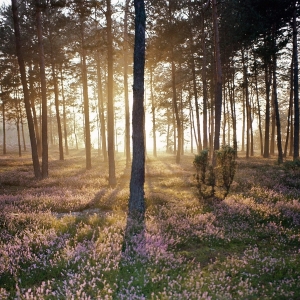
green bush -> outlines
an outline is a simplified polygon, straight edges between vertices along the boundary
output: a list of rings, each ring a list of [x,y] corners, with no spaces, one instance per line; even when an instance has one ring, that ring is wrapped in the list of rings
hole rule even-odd
[[[208,150],[204,150],[200,152],[200,154],[195,156],[193,163],[196,169],[196,174],[197,186],[200,196],[205,199],[207,198],[216,197],[222,199],[226,197],[229,192],[230,187],[233,181],[234,176],[236,171],[236,160],[235,162],[236,155],[235,151],[231,146],[225,145],[219,150],[215,152],[216,158],[216,165],[214,168],[209,162]]]

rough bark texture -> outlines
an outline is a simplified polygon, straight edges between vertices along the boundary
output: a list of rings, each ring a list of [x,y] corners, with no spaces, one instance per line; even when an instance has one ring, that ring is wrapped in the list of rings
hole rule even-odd
[[[35,2],[36,8],[36,20],[37,32],[38,42],[39,56],[40,78],[41,85],[42,107],[42,178],[48,178],[48,127],[47,104],[46,85],[45,64],[45,60],[43,43],[42,28],[41,12],[40,1],[36,0]]]
[[[27,84],[25,66],[23,57],[22,52],[22,47],[20,33],[19,24],[19,20],[17,8],[17,0],[12,0],[12,11],[13,15],[14,29],[16,44],[16,51],[18,59],[19,69],[20,67],[21,78],[24,96],[25,107],[27,118],[30,138],[33,166],[35,176],[37,179],[41,178],[41,174],[37,148],[33,119],[31,113],[30,101],[28,88]]]
[[[135,12],[135,34],[134,57],[134,67],[133,100],[132,123],[133,155],[131,175],[130,186],[129,214],[132,215],[145,212],[144,192],[145,170],[145,156],[144,133],[144,77],[145,55],[145,24],[146,18],[145,13],[144,0],[134,0]]]
[[[108,151],[109,173],[109,185],[112,187],[116,186],[115,165],[115,145],[114,136],[115,132],[114,127],[114,111],[113,88],[113,54],[112,35],[111,2],[110,0],[107,0],[107,10],[106,14],[107,24],[107,32],[108,54],[108,72],[107,76],[108,82],[108,93],[107,116],[107,122],[108,130],[107,128],[108,142]]]

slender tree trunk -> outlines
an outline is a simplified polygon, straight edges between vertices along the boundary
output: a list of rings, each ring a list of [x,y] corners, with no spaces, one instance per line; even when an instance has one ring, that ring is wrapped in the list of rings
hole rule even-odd
[[[222,103],[222,75],[221,60],[219,40],[218,17],[216,0],[212,0],[213,25],[214,29],[214,36],[215,54],[216,76],[215,99],[215,124],[214,147],[214,151],[219,150],[220,146],[220,127],[221,123]],[[215,166],[216,162],[215,155],[213,155],[213,165]]]
[[[277,61],[276,54],[274,54],[273,57],[273,86],[274,104],[275,114],[276,120],[277,134],[277,138],[278,158],[278,162],[280,165],[283,161],[282,143],[281,140],[281,128],[280,119],[278,102],[277,95],[277,78],[276,73]],[[275,35],[275,28],[273,28],[273,40],[274,46],[276,46]]]
[[[290,97],[288,113],[287,128],[286,140],[285,144],[284,153],[284,157],[288,156],[287,155],[287,150],[290,137],[290,132],[292,128],[292,118],[293,100],[293,58],[292,58],[290,70]]]
[[[84,110],[84,125],[85,139],[86,161],[86,169],[90,169],[92,168],[91,157],[91,147],[90,124],[89,107],[88,84],[87,74],[86,57],[85,40],[84,23],[84,17],[83,12],[81,12],[80,19],[81,25],[80,29],[81,37],[81,61],[82,83],[83,94]],[[83,5],[82,2],[81,5]],[[80,8],[83,9],[83,7]]]
[[[247,123],[246,128],[246,158],[249,158],[250,150],[250,117],[251,119],[250,112],[249,94],[248,79],[248,73],[247,66],[245,61],[244,50],[242,50],[242,57],[243,71],[244,83],[245,97],[246,103],[245,101],[246,111],[246,119]]]
[[[129,6],[130,0],[126,0],[125,5],[124,26],[124,42],[123,46],[124,64],[124,87],[125,109],[125,144],[126,160],[126,164],[128,167],[131,161],[130,144],[130,120],[129,107],[128,86],[128,23],[128,16]]]
[[[295,160],[299,159],[299,100],[298,85],[299,87],[298,78],[298,61],[297,40],[297,8],[297,0],[294,0],[294,4],[293,23],[293,50],[294,72],[294,143],[293,160]]]
[[[209,144],[208,146],[207,127],[207,109],[208,111],[207,105],[208,101],[207,86],[207,75],[206,70],[207,60],[206,41],[205,43],[206,38],[204,16],[203,8],[202,10],[202,15],[201,13],[202,19],[202,25],[201,29],[202,37],[202,49],[203,53],[202,62],[202,73],[203,93],[203,149],[208,149]]]
[[[108,59],[108,101],[107,110],[108,142],[108,148],[109,170],[109,184],[112,188],[116,186],[115,163],[115,155],[114,132],[114,110],[113,87],[113,58],[112,25],[112,21],[111,17],[112,13],[111,8],[111,0],[107,0],[107,10],[106,14],[107,26]]]
[[[269,132],[270,124],[270,90],[269,67],[269,63],[266,58],[265,61],[265,75],[266,95],[266,110],[265,115],[266,113],[265,120],[265,133],[264,152],[264,158],[269,158],[269,140],[270,136]]]
[[[197,151],[199,154],[202,149],[201,137],[200,130],[200,115],[198,99],[198,94],[196,80],[196,73],[194,56],[193,47],[193,40],[192,25],[189,30],[190,32],[190,40],[189,38],[190,44],[190,49],[191,55],[190,53],[191,61],[192,73],[193,87],[194,97],[196,113],[197,129],[197,133],[198,147]]]
[[[36,19],[37,33],[38,41],[39,55],[40,77],[41,84],[42,104],[42,177],[47,179],[48,175],[48,139],[47,108],[46,82],[45,67],[45,63],[42,30],[41,9],[40,0],[35,0],[36,10]]]
[[[23,89],[25,106],[28,124],[31,146],[33,164],[34,174],[37,179],[41,178],[41,174],[37,148],[33,119],[31,114],[30,99],[29,94],[26,77],[26,73],[24,61],[20,34],[19,21],[18,13],[17,8],[17,0],[11,0],[12,6],[12,10],[14,26],[14,30],[16,43],[16,51],[20,70]]]
[[[2,104],[2,108],[3,124],[2,122],[3,126],[3,155],[6,155],[7,151],[6,150],[6,129],[5,114],[5,105],[6,101],[4,100],[3,100]]]
[[[156,157],[157,157],[157,153],[156,136],[156,114],[155,116],[156,110],[154,101],[153,88],[153,69],[154,68],[150,67],[150,82],[151,98],[151,102],[152,118],[152,122],[153,140],[153,156]]]
[[[63,120],[64,132],[65,150],[66,155],[69,155],[68,138],[67,128],[66,119],[66,107],[64,91],[63,76],[62,65],[60,66],[61,84],[61,89],[63,104]]]
[[[258,121],[259,129],[260,143],[260,147],[261,151],[260,152],[262,157],[263,155],[263,137],[262,133],[261,116],[261,111],[259,98],[258,85],[258,79],[256,58],[254,55],[254,65],[255,81],[256,99],[257,103],[258,113]]]
[[[107,160],[107,152],[106,137],[106,133],[104,113],[103,97],[102,80],[101,70],[100,61],[100,53],[98,50],[97,57],[97,68],[98,88],[98,111],[100,120],[100,124],[101,128],[100,127],[101,133],[102,151],[104,162],[108,161]]]
[[[144,192],[145,172],[145,156],[144,133],[144,76],[145,54],[145,25],[146,17],[145,13],[144,0],[134,0],[135,12],[135,34],[134,57],[134,68],[133,99],[132,122],[132,133],[133,155],[131,174],[130,187],[129,213],[132,217],[136,214],[144,214],[145,210]]]
[[[30,62],[29,67],[29,82],[30,96],[30,100],[33,117],[35,131],[37,144],[38,152],[39,156],[43,155],[42,154],[42,147],[41,140],[39,132],[39,126],[36,112],[35,103],[34,83],[32,64]]]
[[[59,158],[60,160],[64,160],[63,144],[62,129],[60,115],[59,108],[58,89],[57,78],[56,74],[54,58],[53,54],[52,43],[51,46],[51,59],[52,75],[54,90],[55,105],[56,115],[57,126],[59,142]],[[50,38],[52,34],[50,32]]]
[[[275,103],[274,97],[275,99],[274,83],[272,85],[272,89],[271,106],[271,132],[270,149],[270,155],[275,155],[275,130],[276,124],[275,107]],[[273,73],[272,71],[272,75],[273,81],[274,82]]]

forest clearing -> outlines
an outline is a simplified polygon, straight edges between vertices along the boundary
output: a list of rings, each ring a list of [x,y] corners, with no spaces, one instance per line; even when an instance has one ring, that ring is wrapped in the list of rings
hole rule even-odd
[[[229,193],[223,201],[198,199],[193,163],[194,155],[188,154],[182,156],[180,164],[176,164],[174,155],[159,153],[158,158],[148,155],[146,159],[145,195],[146,207],[144,230],[134,237],[131,245],[133,252],[124,247],[124,232],[126,224],[129,194],[130,168],[126,166],[126,157],[118,153],[116,163],[117,184],[114,189],[108,186],[108,165],[93,153],[94,169],[86,170],[83,152],[72,150],[66,161],[55,160],[54,155],[49,157],[49,177],[42,180],[34,179],[30,154],[20,158],[14,155],[0,157],[0,299],[300,299],[300,176],[298,162],[288,162],[279,166],[275,159],[251,158],[237,158],[237,171]]]

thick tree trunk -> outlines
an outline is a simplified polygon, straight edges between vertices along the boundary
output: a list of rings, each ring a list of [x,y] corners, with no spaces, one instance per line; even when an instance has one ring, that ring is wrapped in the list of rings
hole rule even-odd
[[[144,193],[145,171],[145,156],[144,133],[144,76],[145,54],[145,25],[146,17],[145,13],[144,0],[134,0],[135,12],[135,34],[134,57],[134,68],[133,99],[132,122],[132,133],[133,155],[131,174],[130,187],[129,212],[132,217],[136,214],[144,214],[145,210]]]
[[[212,0],[212,6],[214,34],[215,57],[216,75],[215,98],[215,124],[214,147],[214,152],[220,148],[220,140],[219,142],[220,136],[221,119],[222,107],[222,75],[221,60],[219,40],[218,17],[216,0]],[[213,155],[213,165],[217,164],[216,163],[215,155]]]
[[[28,124],[31,146],[33,164],[34,174],[37,179],[41,178],[40,164],[39,163],[37,147],[34,126],[33,119],[31,114],[30,99],[29,94],[26,77],[26,73],[24,61],[23,56],[19,24],[19,20],[17,8],[17,0],[12,0],[12,10],[14,26],[14,30],[16,42],[16,50],[21,76],[22,85],[23,89],[25,106]]]
[[[35,0],[36,12],[36,20],[37,32],[38,42],[39,56],[40,78],[41,85],[42,105],[42,177],[47,179],[48,175],[48,132],[47,100],[46,89],[47,89],[46,85],[45,64],[45,60],[43,43],[42,28],[41,11],[40,0]]]
[[[86,53],[84,37],[85,37],[84,28],[84,19],[83,12],[82,12],[80,17],[81,27],[80,29],[81,33],[81,62],[82,84],[83,91],[84,113],[84,125],[85,139],[86,161],[86,169],[90,169],[92,168],[91,157],[91,146],[90,125],[89,105],[88,86],[87,72],[86,59]]]
[[[107,116],[107,123],[108,128],[107,132],[108,138],[108,145],[109,179],[109,184],[112,188],[116,186],[115,163],[115,150],[114,131],[115,133],[114,124],[114,110],[113,87],[113,58],[112,25],[112,21],[111,14],[112,16],[111,5],[111,0],[107,0],[107,13],[106,11],[107,27],[108,59],[108,78],[107,76],[108,84],[108,93]]]
[[[124,59],[124,87],[125,109],[125,144],[126,160],[126,164],[128,167],[131,161],[130,144],[130,120],[129,107],[128,86],[128,24],[127,24],[129,5],[130,0],[126,0],[125,5],[124,27],[124,43],[123,47]]]
[[[297,6],[297,0],[294,0],[294,4],[293,23],[293,50],[294,72],[294,143],[293,160],[295,160],[299,159],[299,100],[298,85],[299,87],[298,80],[298,61],[297,40],[297,10],[296,12]]]

